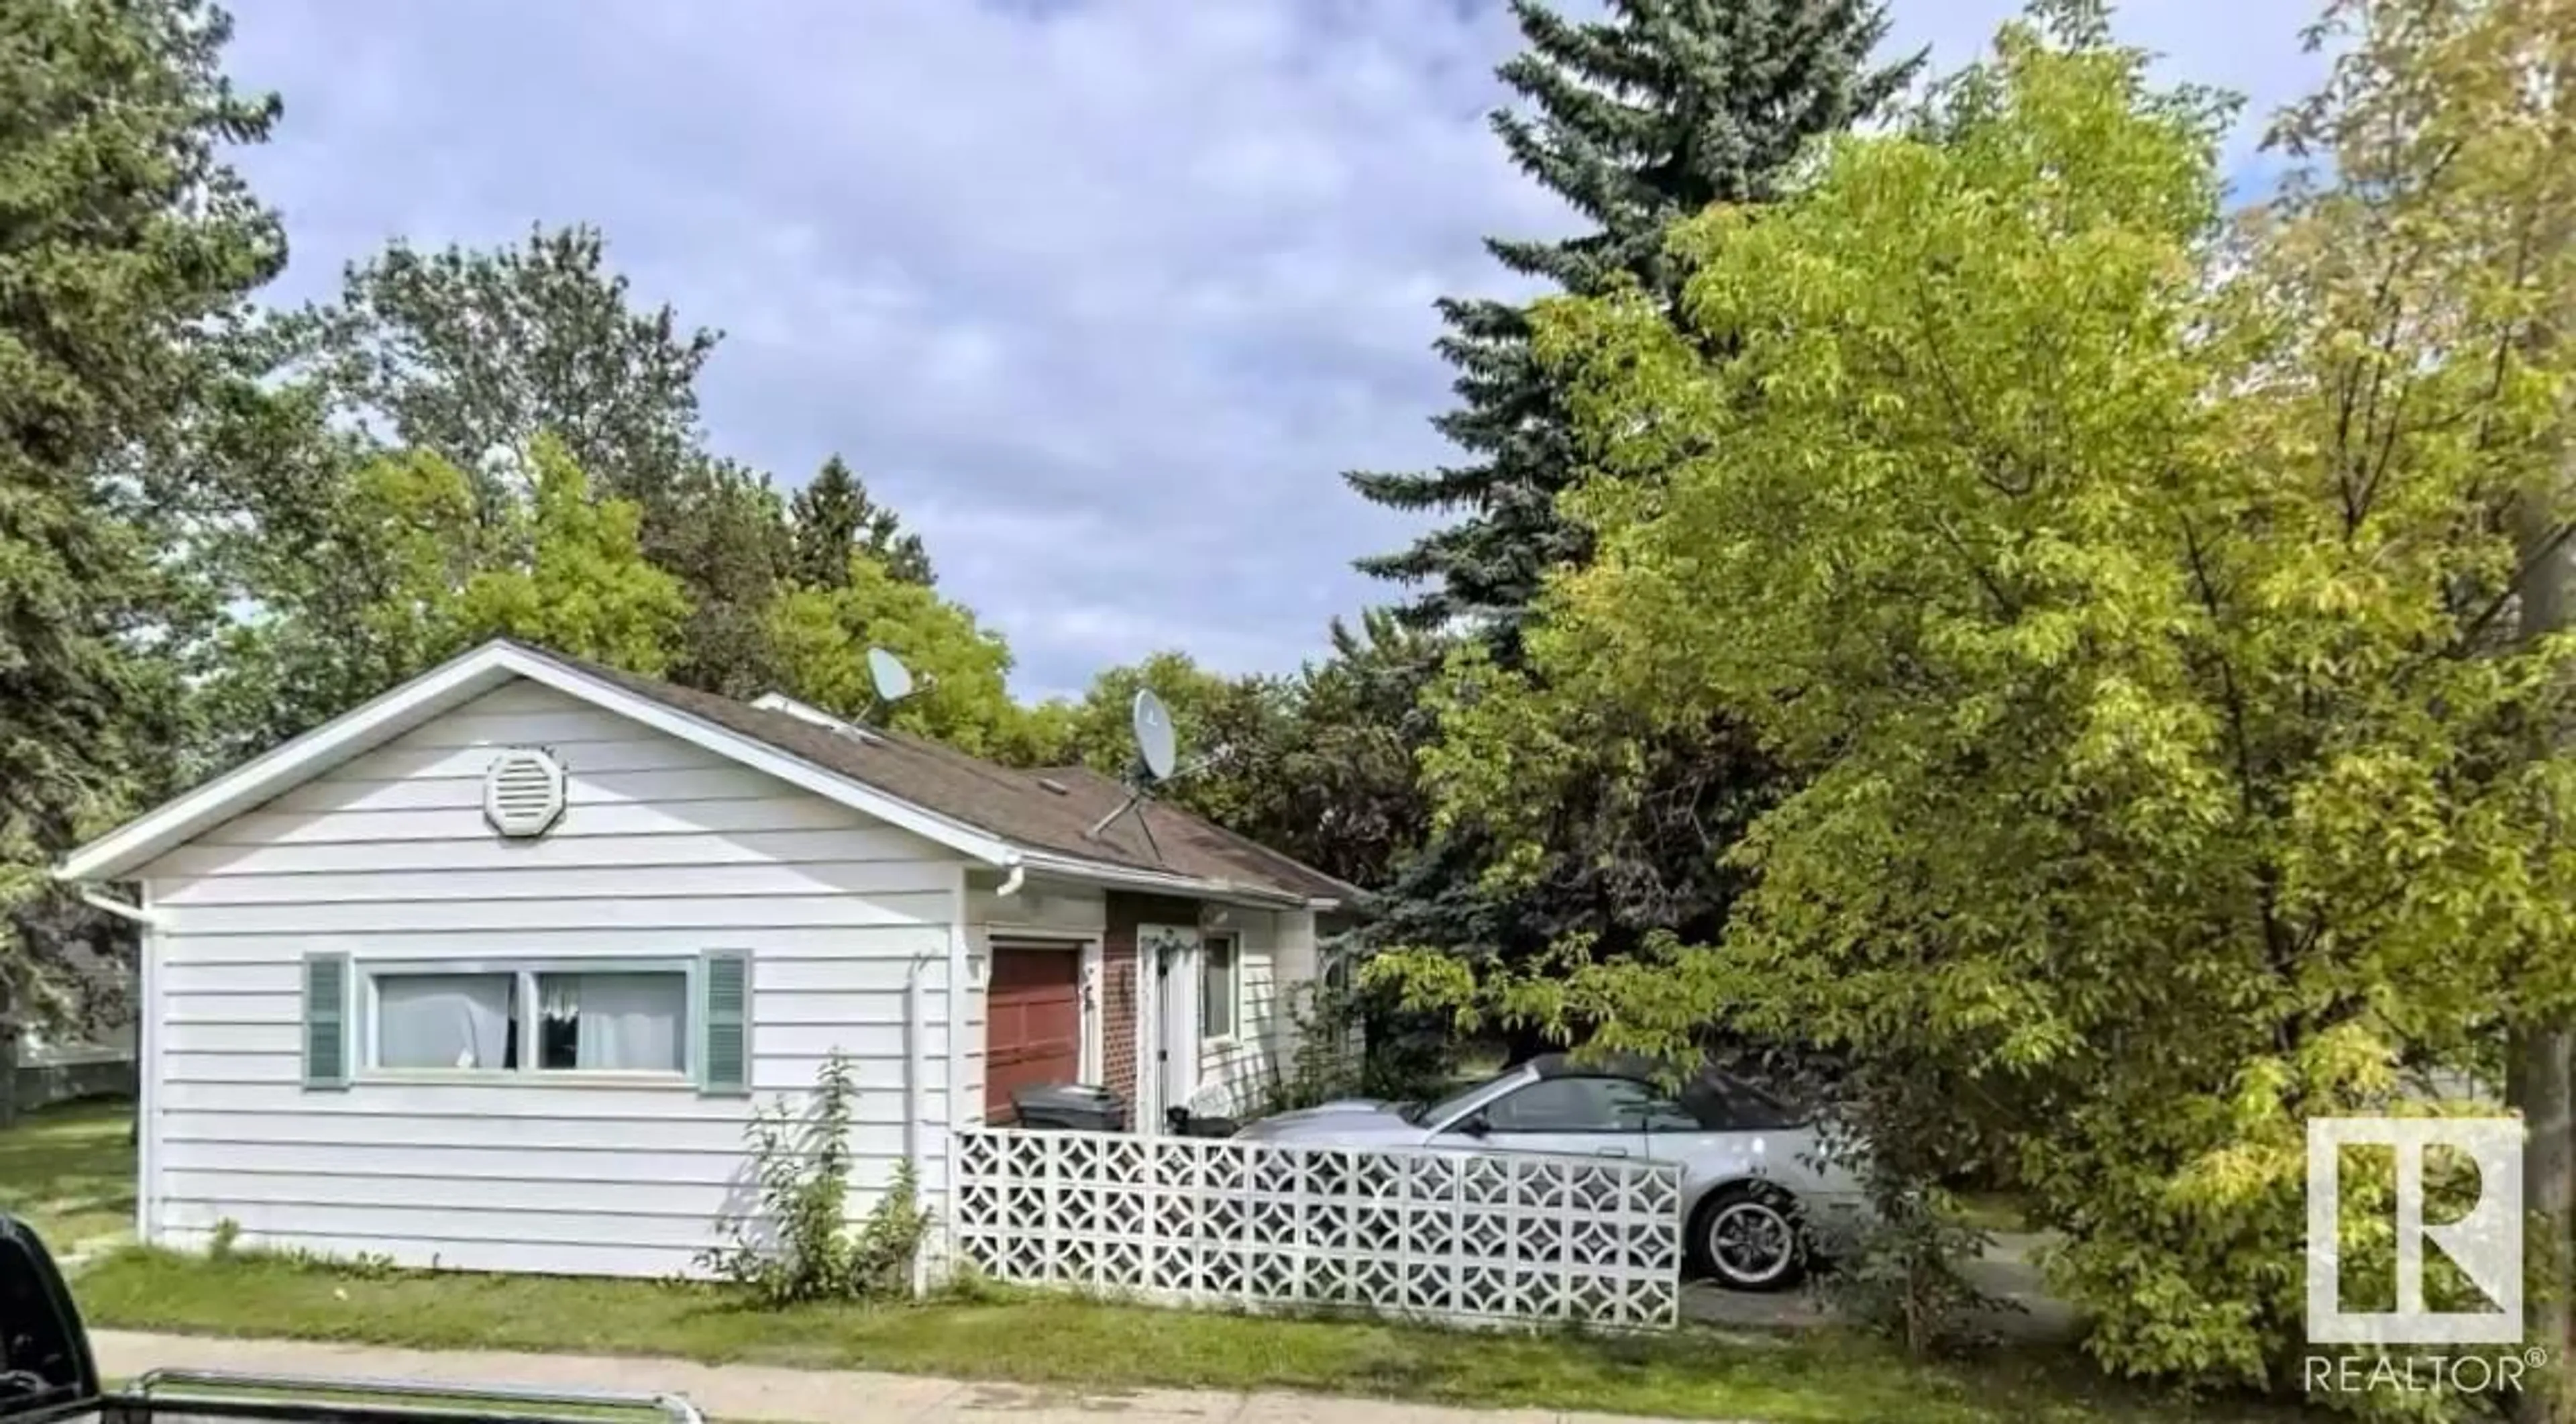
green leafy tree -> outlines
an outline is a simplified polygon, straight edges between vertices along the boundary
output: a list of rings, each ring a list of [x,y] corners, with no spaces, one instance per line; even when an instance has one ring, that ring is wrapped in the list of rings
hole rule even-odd
[[[266,379],[309,385],[336,427],[356,430],[368,448],[432,452],[469,475],[480,518],[497,519],[526,494],[518,458],[542,433],[558,440],[600,498],[624,500],[641,510],[641,547],[652,562],[680,579],[693,603],[686,640],[668,668],[681,681],[741,696],[760,691],[773,675],[760,633],[776,581],[787,573],[789,551],[777,498],[763,477],[705,453],[695,381],[722,334],[685,325],[669,305],[646,306],[609,262],[605,239],[594,227],[537,228],[515,247],[421,250],[399,239],[374,258],[348,267],[340,295],[272,322],[257,338],[272,366]],[[327,521],[332,494],[323,492],[319,511],[254,511],[271,519]]]
[[[1201,667],[1185,653],[1168,650],[1152,654],[1138,664],[1110,668],[1097,675],[1073,714],[1072,759],[1104,775],[1123,778],[1136,766],[1136,744],[1132,728],[1132,704],[1139,690],[1152,689],[1170,711],[1179,749],[1177,768],[1185,773],[1162,788],[1157,795],[1237,831],[1265,839],[1280,815],[1275,774],[1288,722],[1288,692],[1280,680],[1260,676],[1230,677]]]
[[[436,453],[412,450],[373,458],[349,475],[331,510],[334,526],[324,540],[352,574],[297,586],[315,600],[278,602],[239,622],[224,637],[223,661],[237,676],[220,688],[221,706],[240,705],[263,693],[300,701],[293,715],[310,725],[492,636],[508,636],[648,675],[662,675],[683,647],[690,606],[679,581],[644,558],[639,539],[640,512],[631,502],[593,497],[587,478],[560,443],[541,435],[528,453],[525,494],[495,508],[481,504],[471,475]],[[322,692],[269,676],[312,668]]]
[[[656,565],[681,577],[694,605],[689,623],[666,675],[679,682],[745,700],[774,689],[780,676],[766,635],[768,607],[792,569],[793,543],[780,497],[766,475],[730,461],[701,456],[677,480],[664,501],[665,515],[657,527],[647,520],[646,551]]]
[[[871,500],[864,485],[835,454],[790,503],[794,543],[794,576],[815,587],[837,587],[846,582],[851,553],[863,553],[897,579],[927,585],[935,582],[931,565],[918,535],[903,530],[896,512]]]
[[[1524,675],[1473,657],[1440,689],[1447,736],[1431,756],[1443,814],[1523,842],[1588,746],[1590,708],[1615,707],[1654,726],[1742,716],[1795,779],[1729,856],[1754,882],[1714,944],[1667,939],[1471,990],[1453,960],[1392,961],[1430,995],[1541,1020],[1586,1022],[1600,1042],[1681,1054],[1734,1030],[1837,1057],[1864,1088],[1940,1084],[1946,1109],[1872,1118],[1878,1148],[1927,1173],[1963,1153],[1999,1150],[2066,1243],[2051,1265],[2058,1288],[2096,1320],[2087,1348],[2117,1372],[2297,1386],[2305,1118],[2396,1105],[2417,1069],[2495,1073],[2507,1034],[2561,1021],[2576,990],[2576,853],[2559,833],[2576,793],[2564,635],[2515,638],[2504,614],[2564,561],[2572,362],[2555,335],[2576,284],[2576,96],[2576,15],[2563,0],[2355,0],[2332,7],[2336,77],[2286,131],[2321,171],[2238,227],[2221,223],[2215,99],[2148,87],[2143,56],[2108,44],[2098,6],[2052,5],[2047,26],[2017,25],[1901,132],[1838,140],[1812,184],[1768,212],[1722,209],[1681,229],[1686,330],[1644,292],[1551,307],[1541,353],[1570,370],[1593,470],[1568,506],[1598,534],[1598,559],[1553,584]]]
[[[1304,667],[1286,690],[1287,725],[1276,738],[1276,751],[1260,770],[1274,789],[1267,797],[1266,828],[1277,847],[1356,886],[1381,888],[1429,830],[1430,805],[1417,773],[1416,756],[1437,725],[1420,696],[1439,666],[1445,639],[1407,627],[1391,610],[1371,609],[1355,628],[1336,618],[1329,630],[1331,654]]]
[[[1022,742],[1023,714],[1010,697],[1006,680],[1013,661],[1003,637],[980,627],[971,611],[921,584],[897,577],[861,553],[847,559],[847,577],[839,586],[784,585],[766,620],[786,693],[839,716],[882,724],[947,743],[971,754],[1008,757]],[[891,709],[879,707],[865,659],[870,647],[881,647],[901,659],[914,676],[914,692]]]
[[[696,379],[722,334],[683,325],[671,307],[638,308],[626,278],[609,267],[603,234],[587,225],[551,230],[539,225],[514,248],[476,249],[454,245],[427,253],[399,239],[375,257],[347,268],[340,297],[291,315],[270,334],[281,350],[324,377],[337,414],[364,427],[380,446],[432,452],[470,474],[480,505],[506,502],[510,462],[542,433],[552,433],[604,494],[654,509],[689,469],[700,439]]]
[[[182,731],[180,685],[156,649],[169,634],[175,591],[155,565],[156,514],[137,477],[201,393],[206,377],[198,334],[270,278],[285,258],[279,225],[223,159],[227,147],[264,141],[279,110],[274,96],[236,93],[220,69],[231,26],[223,12],[189,0],[4,0],[0,19],[0,191],[7,194],[0,234],[0,546],[0,908],[13,925],[0,959],[0,1050],[15,1016],[42,1017],[58,939],[39,905],[45,860],[162,785]]]
[[[531,502],[511,514],[494,539],[509,555],[473,570],[457,587],[453,601],[434,622],[450,648],[504,635],[647,675],[661,675],[681,648],[691,607],[679,579],[646,559],[640,542],[641,510],[627,499],[593,499],[586,475],[562,444],[546,435],[532,446]]]

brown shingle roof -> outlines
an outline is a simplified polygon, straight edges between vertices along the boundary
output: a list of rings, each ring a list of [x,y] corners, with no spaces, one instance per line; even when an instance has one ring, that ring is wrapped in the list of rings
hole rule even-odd
[[[1086,831],[1126,799],[1125,787],[1084,767],[1015,770],[990,763],[929,740],[871,727],[863,739],[787,713],[759,708],[715,694],[632,674],[524,644],[523,649],[952,820],[965,823],[1018,846],[1123,867],[1222,881],[1254,891],[1347,902],[1357,897],[1356,888],[1180,808],[1149,801],[1139,808],[1152,840],[1139,830],[1138,816],[1121,816],[1095,840]]]

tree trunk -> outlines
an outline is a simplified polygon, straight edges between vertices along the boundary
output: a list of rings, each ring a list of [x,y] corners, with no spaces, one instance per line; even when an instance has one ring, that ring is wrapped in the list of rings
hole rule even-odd
[[[2527,1123],[2522,1185],[2526,1220],[2538,1229],[2538,1239],[2526,1244],[2526,1258],[2534,1294],[2527,1306],[2526,1343],[2547,1349],[2555,1366],[2550,1380],[2518,1399],[2515,1416],[2524,1424],[2542,1424],[2562,1418],[2564,1356],[2569,1344],[2570,1287],[2576,1287],[2576,1114],[2571,1114],[2571,1050],[2576,1038],[2563,1019],[2517,1033],[2508,1045],[2507,1098]],[[2565,502],[2558,488],[2543,486],[2517,501],[2516,530],[2524,571],[2519,597],[2519,636],[2529,642],[2565,627],[2568,619],[2568,564],[2556,535]],[[2556,740],[2564,732],[2553,725],[2542,734]]]
[[[17,1088],[20,1076],[18,1070],[19,1040],[14,997],[6,983],[0,981],[0,1131],[15,1126],[18,1118]]]

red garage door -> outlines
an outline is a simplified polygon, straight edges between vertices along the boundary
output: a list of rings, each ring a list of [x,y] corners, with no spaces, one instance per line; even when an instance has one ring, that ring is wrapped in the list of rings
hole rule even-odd
[[[1081,1041],[1080,952],[1073,948],[1033,948],[998,944],[993,947],[987,999],[986,1121],[999,1124],[1012,1120],[1011,1093],[1019,1088],[1075,1081],[1079,1073]]]

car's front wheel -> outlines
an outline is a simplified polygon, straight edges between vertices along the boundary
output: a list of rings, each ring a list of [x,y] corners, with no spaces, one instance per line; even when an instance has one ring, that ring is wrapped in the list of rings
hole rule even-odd
[[[1703,1273],[1730,1289],[1761,1292],[1784,1290],[1801,1280],[1810,1254],[1794,1198],[1776,1188],[1737,1182],[1712,1193],[1695,1214],[1691,1235],[1692,1255]]]

